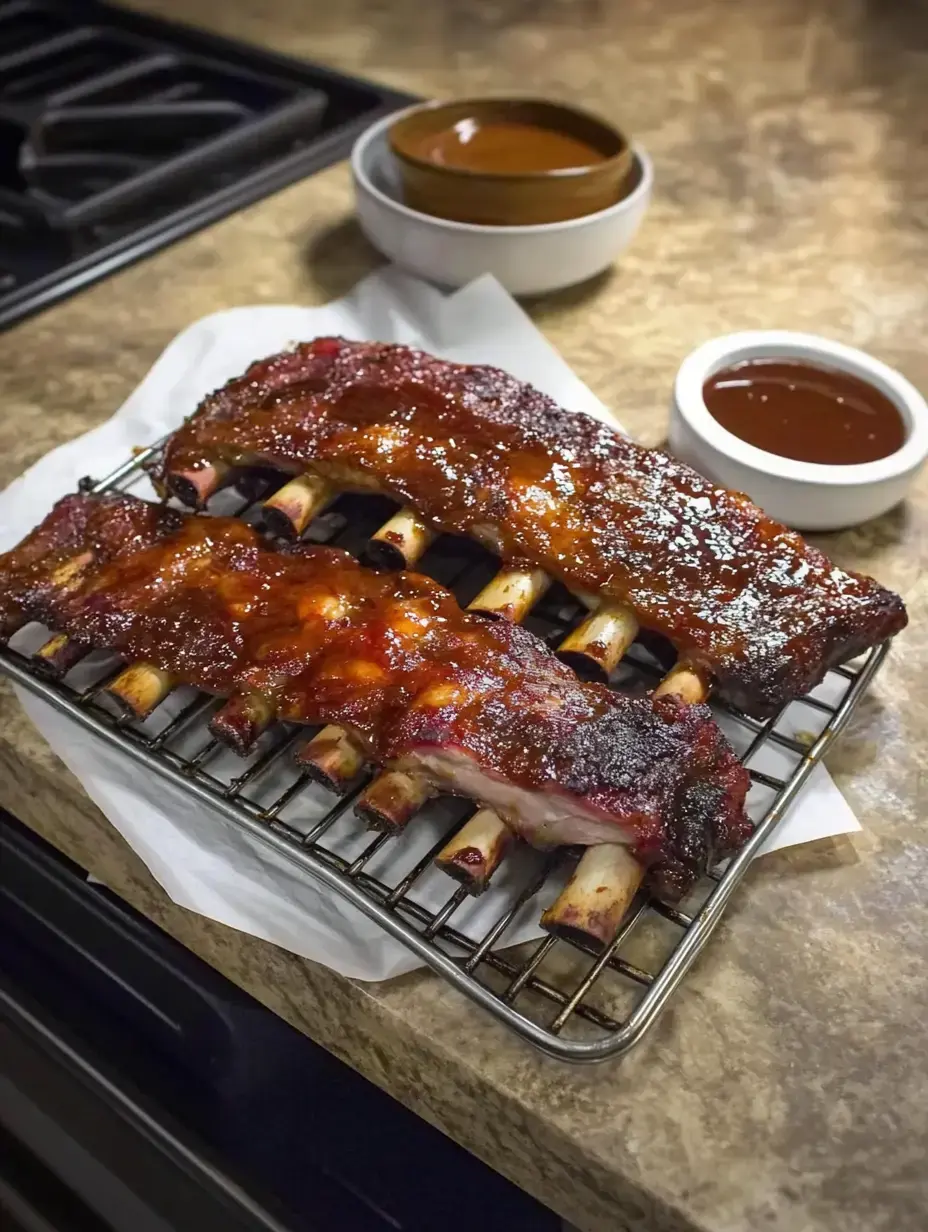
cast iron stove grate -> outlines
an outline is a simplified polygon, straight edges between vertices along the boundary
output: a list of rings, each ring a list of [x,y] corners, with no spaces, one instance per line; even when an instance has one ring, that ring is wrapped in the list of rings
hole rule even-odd
[[[376,118],[408,101],[405,95],[316,66],[92,0],[13,0],[0,6],[0,328],[149,253],[345,156],[355,136]]]
[[[509,936],[516,920],[537,917],[554,898],[571,863],[569,852],[546,857],[518,844],[494,878],[507,874],[491,923],[476,930],[460,920],[473,900],[432,864],[434,857],[476,808],[463,801],[452,802],[429,833],[436,841],[410,858],[406,840],[419,820],[415,817],[401,837],[364,833],[351,808],[371,777],[367,775],[343,798],[324,791],[290,765],[287,753],[311,731],[276,725],[244,763],[211,737],[205,725],[222,701],[188,690],[141,723],[114,716],[98,695],[125,665],[105,656],[77,667],[61,682],[47,680],[30,655],[48,636],[33,624],[0,649],[0,670],[193,799],[206,803],[296,865],[308,878],[322,881],[414,951],[427,965],[538,1048],[564,1061],[590,1062],[623,1055],[644,1036],[703,949],[759,849],[782,820],[800,789],[849,719],[888,651],[888,641],[854,663],[831,671],[823,685],[770,720],[761,723],[715,701],[711,702],[752,776],[749,810],[758,824],[752,839],[725,868],[716,868],[677,909],[638,894],[613,942],[600,953],[572,941],[548,937],[513,947]],[[499,562],[471,541],[440,535],[418,566],[467,602],[499,568]],[[391,514],[391,502],[379,497],[344,496],[312,522],[305,536],[360,553],[372,532]],[[554,646],[585,613],[567,591],[555,585],[524,622]],[[144,450],[90,490],[122,490],[153,499],[142,465],[160,446]],[[623,687],[643,678],[655,681],[665,672],[637,643],[622,662],[616,681]],[[211,500],[209,510],[259,520],[261,505],[230,488]],[[420,890],[429,875],[442,881],[441,906],[424,906]],[[774,748],[780,772],[760,769],[758,759]]]

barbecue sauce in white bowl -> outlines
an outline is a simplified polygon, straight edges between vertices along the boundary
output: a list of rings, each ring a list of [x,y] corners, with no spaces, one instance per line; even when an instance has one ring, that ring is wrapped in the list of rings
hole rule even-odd
[[[746,493],[771,516],[795,529],[808,531],[841,529],[883,514],[904,498],[912,479],[928,455],[928,406],[921,395],[902,375],[866,353],[817,336],[790,331],[769,330],[731,334],[703,344],[685,359],[675,378],[668,437],[671,452],[720,485]]]
[[[714,419],[742,441],[777,456],[821,465],[857,465],[890,456],[904,446],[906,434],[903,418],[893,401],[871,384],[846,371],[822,368],[793,359],[759,358],[739,361],[711,375],[703,386],[703,400]]]

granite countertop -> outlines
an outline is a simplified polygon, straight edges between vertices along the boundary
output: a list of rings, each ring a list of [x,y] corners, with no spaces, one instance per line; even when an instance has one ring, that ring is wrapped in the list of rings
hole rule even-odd
[[[869,570],[907,597],[912,623],[828,765],[865,827],[863,834],[768,857],[756,866],[714,941],[646,1045],[619,1064],[571,1069],[535,1054],[429,974],[416,974],[381,985],[360,985],[173,906],[28,724],[5,687],[0,694],[0,802],[258,999],[584,1229],[704,1229],[713,1232],[916,1232],[928,1220],[928,1092],[924,1024],[928,1019],[928,849],[919,822],[927,810],[928,713],[919,686],[928,676],[928,471],[907,504],[879,521],[826,540],[840,564]],[[151,0],[143,7],[432,95],[518,86],[582,101],[615,116],[650,148],[658,169],[657,196],[642,233],[619,268],[589,285],[530,303],[535,320],[582,377],[643,441],[661,440],[670,381],[681,356],[707,336],[736,328],[785,326],[818,331],[866,347],[928,390],[928,7],[899,0],[787,0],[765,5],[729,0],[562,0],[419,3],[348,0],[326,7],[289,0]],[[111,415],[175,333],[205,313],[248,302],[323,302],[342,293],[378,261],[352,223],[349,178],[341,165],[260,203],[13,329],[0,339],[0,483],[6,483],[43,452]]]

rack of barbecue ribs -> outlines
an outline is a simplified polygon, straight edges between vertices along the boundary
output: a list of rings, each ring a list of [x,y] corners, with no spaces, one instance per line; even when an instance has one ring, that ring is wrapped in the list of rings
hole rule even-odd
[[[151,473],[156,486],[194,507],[257,464],[294,475],[265,506],[268,526],[283,538],[298,538],[318,510],[340,490],[378,491],[403,503],[398,513],[373,537],[367,559],[383,567],[413,566],[440,531],[470,535],[502,556],[510,565],[472,606],[486,613],[520,620],[556,576],[591,608],[590,616],[559,646],[559,656],[586,679],[606,680],[641,631],[676,650],[677,660],[656,693],[697,704],[713,690],[754,717],[767,718],[821,681],[826,671],[896,633],[907,622],[902,600],[869,578],[844,571],[741,494],[723,490],[660,451],[644,449],[590,417],[563,411],[544,395],[496,369],[452,364],[401,346],[321,338],[255,364],[208,398],[170,441]],[[636,883],[616,848],[589,848],[569,885],[543,919],[552,931],[603,941],[620,921]],[[439,864],[479,893],[501,860],[511,833],[499,817],[482,808],[441,854]],[[392,772],[375,779],[360,806],[371,814],[408,815],[427,798],[429,787],[423,778]],[[345,732],[332,727],[308,744],[304,757],[334,786],[357,770],[362,755]]]
[[[323,486],[385,493],[403,504],[425,532],[441,531],[474,536],[513,567],[539,570],[602,607],[592,615],[602,628],[582,646],[563,649],[568,656],[605,668],[633,622],[670,642],[684,663],[726,700],[754,717],[765,718],[818,684],[827,670],[901,630],[906,618],[902,601],[870,578],[841,570],[797,534],[767,516],[745,496],[719,488],[662,452],[643,448],[590,417],[561,410],[548,397],[494,368],[453,364],[401,346],[321,338],[260,362],[210,396],[170,439],[152,477],[187,505],[199,506],[240,467],[271,466],[296,477],[274,499],[278,527],[298,535]],[[387,557],[393,545],[389,537],[378,542]]]
[[[743,808],[749,778],[705,706],[685,706],[672,697],[628,697],[597,683],[582,682],[533,635],[516,624],[462,611],[451,594],[422,574],[373,572],[339,549],[297,544],[280,551],[240,519],[191,515],[124,495],[76,495],[65,497],[20,545],[0,558],[0,630],[5,638],[33,619],[55,630],[54,647],[111,648],[131,664],[108,688],[130,711],[143,716],[176,684],[188,684],[227,699],[210,724],[213,734],[244,754],[273,720],[344,728],[372,763],[426,779],[433,788],[469,797],[495,809],[520,836],[542,848],[568,844],[614,846],[643,869],[653,892],[673,902],[712,862],[742,845],[752,830]]]

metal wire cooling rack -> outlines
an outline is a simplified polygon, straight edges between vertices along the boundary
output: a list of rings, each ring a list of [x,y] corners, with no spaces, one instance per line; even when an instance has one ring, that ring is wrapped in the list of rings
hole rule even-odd
[[[561,853],[545,860],[521,847],[508,857],[504,891],[497,889],[492,922],[477,929],[459,921],[472,903],[465,890],[435,871],[431,860],[472,811],[447,811],[434,843],[411,863],[400,858],[401,839],[357,834],[350,810],[367,779],[345,797],[329,795],[288,765],[287,751],[307,733],[278,726],[264,737],[252,757],[222,771],[220,764],[230,756],[209,734],[205,726],[219,701],[193,692],[165,710],[160,722],[130,722],[110,712],[97,694],[122,668],[115,660],[97,662],[88,680],[86,664],[58,683],[42,677],[29,655],[11,647],[0,648],[0,670],[163,779],[170,781],[292,862],[309,877],[327,885],[413,951],[446,980],[544,1052],[565,1061],[592,1062],[622,1055],[643,1038],[706,944],[751,863],[849,718],[887,653],[887,642],[853,665],[834,670],[823,685],[770,720],[761,723],[723,705],[712,703],[753,779],[748,806],[758,825],[750,841],[724,869],[715,869],[677,910],[640,894],[611,945],[599,954],[575,942],[545,937],[512,948],[513,924],[552,900],[570,857]],[[442,536],[419,566],[468,602],[499,565],[471,542]],[[358,551],[392,506],[379,497],[344,497],[311,524],[308,537]],[[556,585],[525,622],[554,645],[582,615],[578,603]],[[118,489],[152,497],[142,466],[159,446],[151,446],[89,489],[95,492]],[[636,644],[621,665],[618,683],[662,674],[660,667]],[[256,497],[226,492],[222,511],[255,520]],[[429,876],[448,881],[439,906],[423,904],[418,889]],[[354,851],[333,836],[355,829]]]

